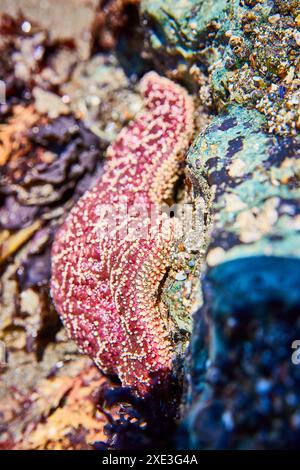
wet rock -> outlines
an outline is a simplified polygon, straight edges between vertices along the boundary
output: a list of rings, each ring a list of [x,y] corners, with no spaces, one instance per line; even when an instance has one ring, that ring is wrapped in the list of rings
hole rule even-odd
[[[229,21],[230,3],[225,0],[213,1],[195,0],[179,1],[174,4],[171,0],[165,1],[157,0],[151,1],[147,0],[143,0],[141,4],[141,10],[143,22],[150,47],[155,51],[157,61],[163,64],[169,69],[175,67],[186,69],[190,65],[199,63],[203,66],[207,67],[215,61],[217,52],[216,48],[222,37],[226,28],[226,23]]]
[[[196,313],[190,349],[190,379],[187,399],[189,411],[184,425],[188,447],[195,448],[296,448],[300,432],[294,428],[293,419],[300,402],[300,369],[292,361],[292,342],[300,336],[299,312],[300,302],[299,288],[300,276],[299,160],[300,148],[298,139],[272,136],[265,131],[265,121],[261,114],[235,105],[226,113],[216,117],[208,127],[195,141],[188,154],[189,175],[194,185],[194,193],[202,196],[209,215],[209,239],[205,257],[206,268],[202,279],[203,307]]]
[[[249,106],[254,106],[267,116],[268,120],[267,126],[271,132],[284,135],[291,134],[296,135],[299,127],[298,118],[299,84],[299,73],[298,69],[299,55],[299,49],[297,42],[299,32],[296,17],[300,10],[293,7],[289,9],[278,6],[283,2],[262,1],[252,5],[236,4],[229,29],[226,31],[227,45],[220,61],[213,66],[212,75],[212,83],[215,100],[219,108],[235,102]]]
[[[142,103],[140,95],[131,80],[127,77],[115,56],[113,54],[107,55],[97,54],[90,61],[81,63],[75,68],[70,79],[67,83],[63,84],[60,90],[61,95],[67,100],[69,109],[72,113],[83,121],[86,127],[108,144],[114,139],[123,126],[125,126],[136,114],[142,108]]]
[[[187,81],[194,88],[196,84],[200,88],[199,95],[203,102],[207,101],[205,89],[209,85],[215,107],[219,110],[233,103],[255,107],[268,117],[268,127],[271,132],[284,135],[296,135],[300,127],[299,114],[299,15],[300,11],[298,2],[282,2],[267,0],[262,0],[255,2],[240,2],[235,0],[201,1],[194,0],[173,2],[143,0],[141,6],[145,34],[157,65],[170,75]]]
[[[38,24],[44,29],[49,31],[50,39],[52,43],[63,41],[74,41],[81,60],[88,58],[92,47],[93,29],[98,10],[98,0],[83,1],[73,0],[66,0],[62,2],[58,0],[46,0],[42,1],[26,0],[18,0],[11,2],[8,0],[1,0],[0,5],[0,13],[4,12],[15,18],[21,14],[28,22],[29,31],[33,24]]]

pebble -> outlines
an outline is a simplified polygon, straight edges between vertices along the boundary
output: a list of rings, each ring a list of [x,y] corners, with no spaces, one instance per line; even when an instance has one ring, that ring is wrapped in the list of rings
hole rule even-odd
[[[187,277],[186,273],[184,271],[180,271],[180,272],[176,274],[175,279],[178,281],[182,281],[186,279]]]

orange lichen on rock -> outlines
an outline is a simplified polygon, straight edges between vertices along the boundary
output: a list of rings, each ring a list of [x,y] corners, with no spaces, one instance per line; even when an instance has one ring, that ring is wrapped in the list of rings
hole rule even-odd
[[[71,337],[75,340],[81,351],[89,355],[101,369],[110,374],[117,374],[123,383],[143,395],[170,374],[172,365],[172,347],[166,309],[158,303],[159,287],[166,272],[174,233],[174,222],[161,214],[159,206],[171,196],[180,170],[180,163],[183,159],[193,132],[193,106],[191,98],[183,88],[169,80],[151,72],[143,78],[141,86],[145,101],[146,110],[138,115],[119,135],[107,152],[108,159],[104,175],[92,190],[88,191],[78,202],[57,234],[52,253],[52,294],[54,302]]]
[[[0,124],[0,166],[5,165],[11,157],[14,161],[17,160],[19,155],[24,155],[30,148],[30,144],[27,137],[27,130],[37,122],[38,116],[33,107],[33,106],[24,107],[20,105],[14,106],[13,114],[10,118],[7,123]]]

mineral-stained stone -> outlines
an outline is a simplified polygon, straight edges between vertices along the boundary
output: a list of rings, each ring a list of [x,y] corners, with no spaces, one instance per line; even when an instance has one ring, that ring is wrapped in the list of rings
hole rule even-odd
[[[292,362],[293,342],[300,338],[300,290],[300,254],[299,161],[300,149],[299,140],[285,137],[275,137],[265,132],[265,120],[259,112],[235,106],[216,118],[196,140],[188,153],[189,172],[196,194],[202,194],[210,220],[209,239],[205,260],[206,268],[202,280],[203,306],[195,316],[190,350],[188,411],[183,428],[187,437],[186,445],[192,448],[279,448],[296,447],[300,437],[299,415],[300,393],[300,368]]]
[[[299,26],[297,18],[300,12],[300,6],[292,5],[288,8],[284,8],[284,2],[263,0],[258,2],[237,2],[231,21],[230,27],[225,34],[227,45],[220,61],[213,66],[212,75],[212,83],[215,99],[219,107],[232,103],[246,104],[250,106],[254,106],[267,116],[268,120],[267,125],[270,131],[284,135],[291,134],[295,135],[299,129],[299,72],[298,68],[299,58]]]
[[[278,137],[268,134],[264,130],[265,121],[259,112],[233,105],[226,113],[216,117],[203,133],[195,140],[188,154],[188,164],[191,177],[197,180],[203,194],[211,208],[213,224],[206,260],[209,267],[216,266],[221,262],[248,256],[300,256],[299,242],[300,238],[299,230],[300,216],[299,200],[300,196],[299,180],[300,164],[300,143],[298,139]]]
[[[299,46],[300,42],[299,21],[300,8],[298,2],[264,0],[239,2],[239,0],[179,0],[175,2],[158,0],[143,0],[141,6],[145,32],[156,63],[172,76],[176,75],[202,87],[203,71],[208,77],[211,85],[215,106],[220,109],[233,103],[255,107],[268,117],[267,126],[271,132],[284,135],[296,135],[300,127],[299,110]]]
[[[0,14],[4,13],[10,15],[15,18],[19,16],[25,17],[29,24],[29,31],[37,24],[47,31],[50,37],[52,44],[65,41],[74,41],[80,60],[88,58],[92,46],[93,30],[97,17],[99,3],[98,0],[81,1],[67,0],[63,2],[56,0],[45,0],[41,1],[29,0],[16,0],[13,2],[6,0],[0,0]]]

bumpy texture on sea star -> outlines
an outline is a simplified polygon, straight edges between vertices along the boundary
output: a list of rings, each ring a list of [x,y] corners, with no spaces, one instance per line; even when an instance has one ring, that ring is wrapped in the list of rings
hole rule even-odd
[[[81,351],[91,356],[97,365],[106,373],[117,374],[124,385],[130,386],[140,394],[144,394],[155,384],[165,379],[171,371],[172,351],[166,310],[158,304],[159,287],[167,268],[174,231],[172,220],[160,215],[150,222],[150,209],[171,197],[180,166],[193,131],[193,103],[185,90],[167,79],[150,72],[142,80],[141,87],[147,109],[122,131],[107,152],[108,159],[104,175],[92,190],[86,192],[74,208],[57,234],[52,253],[52,295],[56,306],[71,337],[75,340]],[[110,217],[115,226],[106,230]],[[148,234],[138,237],[148,227]],[[127,207],[130,217],[124,211]]]

